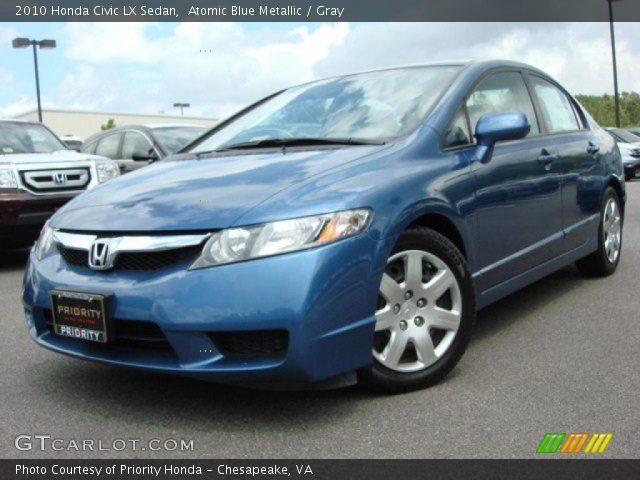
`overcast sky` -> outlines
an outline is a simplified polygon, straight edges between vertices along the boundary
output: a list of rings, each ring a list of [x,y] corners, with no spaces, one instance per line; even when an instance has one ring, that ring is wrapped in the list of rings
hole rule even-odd
[[[17,36],[57,39],[59,48],[39,54],[43,102],[45,107],[152,113],[173,113],[172,102],[191,102],[190,114],[220,118],[265,95],[284,87],[326,76],[385,66],[450,59],[493,58],[514,59],[532,64],[548,72],[574,93],[599,94],[612,91],[609,27],[607,23],[495,24],[380,23],[370,24],[212,23],[155,24],[151,23],[102,23],[0,24],[0,116],[11,116],[36,107],[32,57],[29,51],[11,49],[11,39]],[[618,56],[621,90],[640,90],[640,23],[617,23]]]

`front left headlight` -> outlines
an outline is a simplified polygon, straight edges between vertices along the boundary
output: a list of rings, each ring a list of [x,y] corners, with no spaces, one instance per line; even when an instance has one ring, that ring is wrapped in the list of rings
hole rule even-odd
[[[205,245],[199,258],[191,265],[190,269],[196,269],[232,263],[302,250],[330,243],[359,234],[367,228],[371,217],[371,210],[364,208],[327,214],[274,222],[256,226],[226,229],[212,235]]]
[[[120,175],[120,170],[118,164],[114,161],[108,160],[110,161],[96,161],[97,179],[98,183],[103,183]]]
[[[53,234],[54,230],[49,226],[49,222],[47,221],[42,229],[39,237],[34,246],[34,255],[38,260],[42,260],[50,251],[53,245]]]

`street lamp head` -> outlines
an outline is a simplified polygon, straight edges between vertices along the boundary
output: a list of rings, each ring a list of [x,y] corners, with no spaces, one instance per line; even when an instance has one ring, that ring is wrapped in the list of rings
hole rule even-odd
[[[18,38],[13,39],[12,44],[13,48],[25,48],[30,46],[31,44],[31,40],[27,38],[22,37],[18,37]]]
[[[190,104],[188,103],[174,103],[173,106],[176,107],[190,107]]]
[[[38,44],[40,49],[52,49],[56,48],[56,40],[46,39],[45,40],[41,40]]]

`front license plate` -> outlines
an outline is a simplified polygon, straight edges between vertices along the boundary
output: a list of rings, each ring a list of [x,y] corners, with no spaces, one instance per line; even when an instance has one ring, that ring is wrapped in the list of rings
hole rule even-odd
[[[109,324],[105,304],[105,295],[53,290],[51,294],[52,298],[54,332],[59,335],[95,342],[105,343],[109,341]]]

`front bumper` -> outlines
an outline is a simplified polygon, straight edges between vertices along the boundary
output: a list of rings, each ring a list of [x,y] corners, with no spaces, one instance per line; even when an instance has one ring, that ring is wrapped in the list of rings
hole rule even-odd
[[[4,244],[21,245],[27,244],[35,239],[44,224],[53,214],[58,209],[74,197],[77,193],[48,195],[34,195],[21,189],[2,189],[0,193],[0,243]]]
[[[116,271],[98,272],[86,268],[67,265],[56,251],[39,262],[32,253],[25,274],[23,301],[30,334],[37,343],[52,350],[82,358],[113,364],[182,374],[219,381],[269,384],[318,382],[351,372],[370,363],[375,320],[374,315],[381,273],[372,272],[372,256],[377,243],[370,235],[362,235],[319,248],[241,263],[190,271],[185,263],[154,272]],[[52,332],[48,323],[52,289],[75,290],[114,295],[110,311],[114,323],[132,321],[158,326],[169,347],[162,352],[134,345],[116,347],[58,336]],[[284,331],[289,335],[286,350],[276,355],[225,355],[215,339],[220,332]]]

